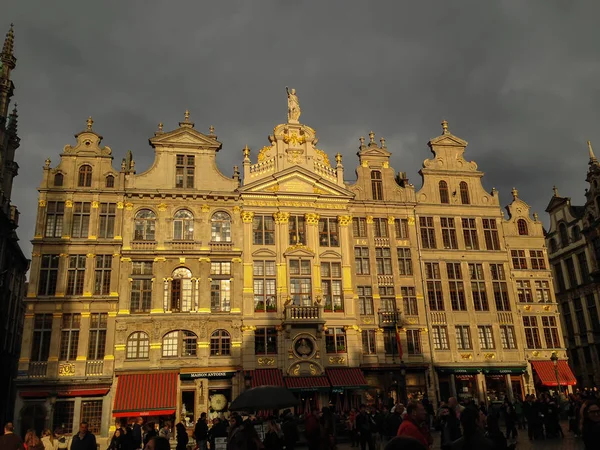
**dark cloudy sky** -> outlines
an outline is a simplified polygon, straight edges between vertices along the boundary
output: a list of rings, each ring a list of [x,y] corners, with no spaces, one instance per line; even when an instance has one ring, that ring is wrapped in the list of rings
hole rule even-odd
[[[510,201],[510,188],[516,185],[522,198],[547,221],[544,211],[555,183],[562,193],[581,203],[585,186],[588,138],[600,148],[600,59],[598,22],[600,1],[527,0],[503,1],[282,1],[62,1],[27,1],[8,1],[1,6],[0,27],[6,31],[11,21],[15,23],[17,68],[14,73],[21,142],[17,160],[21,167],[13,199],[23,213],[19,233],[25,252],[30,256],[39,180],[45,158],[50,157],[54,167],[65,144],[73,144],[73,134],[83,129],[88,114],[94,116],[94,126],[114,152],[116,168],[127,150],[133,150],[138,172],[145,170],[154,158],[147,141],[161,121],[172,130],[188,107],[199,130],[206,131],[212,124],[224,145],[217,159],[222,171],[230,176],[233,164],[241,164],[241,149],[246,143],[254,150],[267,144],[267,135],[286,118],[285,85],[297,88],[303,112],[301,120],[317,130],[321,147],[331,155],[342,152],[348,178],[354,174],[358,138],[371,130],[386,138],[394,169],[405,171],[418,188],[421,184],[417,172],[429,152],[425,142],[441,133],[440,120],[448,119],[451,132],[469,142],[465,158],[475,160],[485,173],[484,187],[499,189],[503,205]]]

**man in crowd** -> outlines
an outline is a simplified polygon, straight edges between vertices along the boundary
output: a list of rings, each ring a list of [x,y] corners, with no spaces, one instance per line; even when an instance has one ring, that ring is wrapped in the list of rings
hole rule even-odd
[[[427,415],[425,408],[422,404],[415,402],[410,402],[407,407],[406,412],[407,412],[406,417],[401,424],[396,435],[413,438],[423,444],[427,449],[429,446],[429,440],[427,435],[423,432],[423,428]]]
[[[360,404],[360,412],[356,418],[356,426],[359,437],[360,447],[361,445],[361,450],[365,450],[368,444],[370,450],[374,450],[374,446],[373,433],[377,432],[375,422],[372,416],[367,412],[366,404]]]
[[[18,435],[14,434],[14,428],[13,423],[9,422],[4,425],[4,434],[0,438],[0,449],[5,450],[23,450],[24,448],[22,439]]]
[[[96,440],[95,435],[91,433],[88,429],[88,423],[84,421],[80,423],[79,433],[73,436],[71,443],[71,450],[97,450]]]
[[[196,424],[193,436],[197,443],[199,450],[206,450],[207,446],[206,446],[208,434],[207,416],[205,412],[202,412],[199,420]]]

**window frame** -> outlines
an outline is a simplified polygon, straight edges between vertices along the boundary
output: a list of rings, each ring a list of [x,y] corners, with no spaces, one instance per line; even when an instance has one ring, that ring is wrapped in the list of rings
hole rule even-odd
[[[175,158],[175,189],[194,189],[195,181],[195,155],[183,154],[177,154]]]
[[[331,218],[328,217],[324,218],[320,218],[318,223],[319,243],[319,247],[339,247],[340,245],[339,226],[336,218]]]
[[[450,217],[441,217],[440,220],[441,224],[442,238],[444,249],[458,249],[458,244],[455,223],[455,219]]]
[[[142,208],[135,213],[134,220],[134,237],[133,241],[148,241],[152,242],[156,240],[156,230],[157,216],[155,212],[148,208]]]
[[[148,333],[141,331],[133,331],[128,337],[126,341],[126,360],[142,360],[149,359],[150,345],[150,341]]]
[[[343,328],[339,327],[330,327],[325,332],[325,345],[327,354],[334,354],[347,353],[347,346],[346,333]],[[334,348],[331,347],[333,343]]]
[[[81,313],[63,313],[61,319],[61,336],[59,350],[59,355],[58,357],[59,361],[72,362],[76,360],[78,355],[78,348],[81,329]]]
[[[254,312],[277,312],[277,291],[276,268],[276,261],[272,260],[253,260],[253,286]],[[262,308],[258,305],[262,302]],[[262,267],[262,271],[257,270]]]
[[[440,180],[438,184],[438,187],[440,199],[440,203],[443,204],[450,204],[450,199],[448,185],[446,181],[444,180]]]
[[[372,199],[376,201],[380,201],[384,200],[383,191],[383,184],[382,175],[381,171],[377,170],[371,170],[371,179]]]
[[[459,187],[461,202],[462,205],[467,205],[471,204],[470,199],[469,191],[469,187],[467,183],[464,181],[459,182]]]
[[[278,333],[276,327],[259,327],[254,331],[254,335],[255,345],[254,354],[258,356],[274,355],[278,355]]]
[[[84,164],[79,167],[78,172],[78,187],[91,187],[92,181],[93,169],[91,165],[87,164]]]
[[[321,287],[325,312],[344,312],[344,302],[342,284],[342,269],[341,262],[337,261],[321,261]]]
[[[212,332],[210,338],[210,357],[231,356],[231,336],[229,332],[224,329],[217,329]]]
[[[232,219],[230,214],[224,211],[216,211],[211,217],[211,242],[225,242],[227,243],[232,242]]]
[[[173,217],[173,240],[178,241],[194,241],[195,222],[195,218],[193,213],[188,209],[184,208],[176,211]]]
[[[252,224],[253,234],[253,245],[275,245],[275,222],[274,218],[270,215],[254,215]],[[269,222],[270,227],[266,226]]]
[[[51,238],[61,238],[64,230],[65,202],[63,201],[48,201],[46,207],[46,212],[44,232],[44,237]]]

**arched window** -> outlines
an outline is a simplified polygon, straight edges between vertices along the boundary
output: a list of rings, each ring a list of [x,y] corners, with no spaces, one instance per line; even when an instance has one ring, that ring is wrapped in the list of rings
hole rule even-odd
[[[214,242],[231,242],[231,219],[230,215],[224,212],[217,212],[212,216],[211,223],[211,240]]]
[[[226,330],[220,329],[214,331],[211,336],[210,351],[210,356],[227,356],[231,354],[231,338],[229,333]]]
[[[133,333],[127,338],[126,359],[145,359],[149,358],[149,337],[147,333],[139,331]]]
[[[555,239],[553,237],[550,241],[550,251],[553,253],[557,251],[557,244]]]
[[[134,240],[138,240],[153,241],[155,237],[156,216],[154,212],[148,209],[142,209],[136,213],[135,218],[135,229]]]
[[[565,223],[561,223],[559,226],[559,233],[561,245],[563,247],[567,247],[569,244],[569,240],[567,227]]]
[[[186,210],[180,210],[175,213],[173,223],[173,236],[174,240],[193,240],[194,228],[194,216],[190,211]]]
[[[448,204],[449,202],[449,195],[447,182],[443,180],[439,182],[439,188],[440,202],[444,204]]]
[[[579,226],[578,227],[577,225],[573,227],[572,232],[572,238],[573,242],[580,240],[581,236],[581,234]]]
[[[462,181],[459,185],[461,201],[461,203],[466,205],[470,204],[470,200],[468,186],[466,182]]]
[[[371,173],[372,195],[373,200],[383,200],[383,194],[382,177],[381,172],[377,170],[373,170]]]
[[[114,181],[115,179],[113,175],[107,175],[105,179],[105,187],[109,188],[113,188],[114,186]]]
[[[196,356],[197,352],[197,335],[191,331],[185,330],[178,330],[167,333],[163,338],[162,349],[162,357],[175,357],[182,356],[180,357]]]
[[[90,187],[92,182],[92,167],[89,165],[82,165],[79,169],[78,186],[81,187]]]
[[[63,186],[64,177],[62,173],[56,173],[54,177],[54,186],[57,187]]]
[[[527,222],[523,219],[519,219],[517,222],[518,234],[521,235],[528,235],[528,227]]]
[[[191,281],[192,274],[190,270],[184,267],[176,268],[172,274],[171,291],[171,311],[178,312],[189,312],[192,308],[192,279]]]

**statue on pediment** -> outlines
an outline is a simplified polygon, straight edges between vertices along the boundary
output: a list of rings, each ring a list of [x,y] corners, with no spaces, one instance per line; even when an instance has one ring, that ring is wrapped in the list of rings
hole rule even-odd
[[[298,97],[294,88],[290,89],[286,85],[286,90],[288,98],[288,123],[298,123],[301,113],[301,109],[299,103]]]

